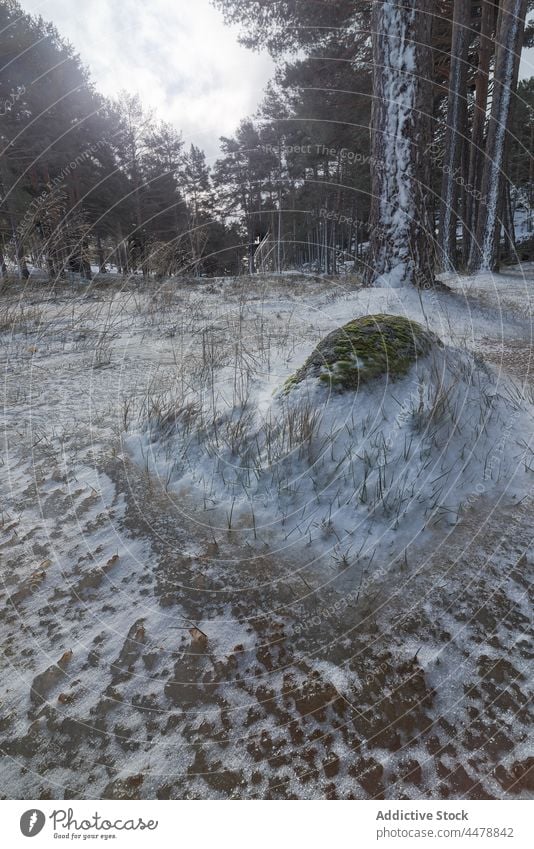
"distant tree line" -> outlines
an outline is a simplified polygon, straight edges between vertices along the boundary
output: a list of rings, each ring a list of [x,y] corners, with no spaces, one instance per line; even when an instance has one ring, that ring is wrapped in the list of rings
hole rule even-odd
[[[147,111],[137,96],[123,93],[113,102],[97,93],[79,58],[51,24],[23,12],[16,0],[5,0],[0,5],[0,259],[4,276],[14,267],[25,278],[32,263],[56,279],[74,271],[90,277],[92,267],[163,277],[177,274],[214,275],[298,267],[328,274],[359,265],[370,281],[391,269],[391,257],[402,244],[409,283],[433,276],[434,269],[493,267],[515,251],[514,205],[533,205],[534,78],[517,84],[521,43],[533,44],[533,28],[524,24],[530,0],[410,2],[403,3],[339,0],[335,3],[311,3],[306,0],[214,0],[229,22],[241,25],[245,45],[268,49],[277,60],[277,71],[256,114],[242,122],[232,137],[221,138],[221,155],[210,169],[203,151],[193,145],[186,147],[178,130]],[[404,231],[392,229],[386,195],[407,189],[413,207],[405,209]],[[395,68],[394,44],[403,33],[421,45],[413,67]],[[406,120],[404,154],[387,146],[388,121]],[[383,108],[400,81],[395,97],[404,114]],[[409,168],[411,182],[394,168]]]
[[[515,257],[514,204],[533,204],[534,78],[517,85],[521,47],[534,44],[534,25],[525,23],[533,0],[374,0],[341,0],[335,3],[309,3],[304,0],[215,0],[229,23],[242,25],[242,42],[252,47],[267,47],[280,62],[275,91],[270,92],[258,116],[259,126],[268,128],[289,151],[282,183],[286,188],[283,198],[285,244],[308,245],[315,250],[315,262],[325,270],[335,270],[335,261],[347,251],[359,259],[361,240],[370,240],[363,271],[369,283],[391,270],[401,254],[404,282],[432,281],[435,270],[495,268],[502,259]],[[289,63],[283,56],[299,51],[299,59]],[[317,210],[331,211],[323,220]],[[247,144],[239,133],[237,144]]]
[[[4,275],[14,263],[23,277],[29,276],[28,263],[39,265],[55,278],[74,270],[89,276],[91,265],[103,269],[113,264],[123,273],[141,272],[165,276],[176,273],[211,274],[239,271],[243,248],[242,228],[237,218],[228,221],[216,211],[216,193],[204,152],[192,144],[187,150],[178,131],[146,111],[137,96],[124,93],[114,102],[99,96],[79,58],[51,24],[24,13],[14,0],[0,3],[0,261]]]

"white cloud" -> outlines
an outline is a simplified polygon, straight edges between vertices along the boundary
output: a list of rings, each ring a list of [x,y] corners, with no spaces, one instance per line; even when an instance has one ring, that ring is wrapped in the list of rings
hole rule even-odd
[[[528,78],[534,75],[534,48],[529,48],[524,50],[521,58],[520,71],[520,78]]]
[[[145,105],[155,109],[159,117],[172,123],[183,132],[186,143],[192,141],[205,149],[209,157],[218,154],[218,136],[232,133],[241,119],[255,110],[262,96],[262,90],[274,71],[273,63],[267,54],[250,52],[237,43],[237,31],[223,25],[222,15],[205,0],[142,0],[86,0],[82,3],[74,3],[70,0],[23,0],[23,7],[32,14],[41,14],[56,25],[60,33],[70,41],[90,70],[98,90],[108,96],[114,96],[123,88],[140,95]]]
[[[98,89],[105,95],[114,96],[123,88],[140,95],[145,105],[155,109],[159,117],[172,123],[183,132],[186,143],[193,142],[204,148],[209,158],[218,155],[218,136],[231,134],[241,119],[255,111],[265,85],[275,70],[269,55],[247,50],[237,43],[237,30],[224,26],[221,13],[211,6],[209,0],[123,0],[86,0],[82,3],[69,0],[21,0],[27,11],[53,21],[62,35],[70,40],[91,72]],[[534,48],[523,53],[520,75],[526,77],[534,74]]]

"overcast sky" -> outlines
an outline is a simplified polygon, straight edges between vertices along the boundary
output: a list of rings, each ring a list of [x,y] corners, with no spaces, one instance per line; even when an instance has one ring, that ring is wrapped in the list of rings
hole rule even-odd
[[[185,143],[193,142],[202,147],[210,159],[218,154],[218,136],[231,134],[241,119],[254,112],[262,96],[262,90],[275,70],[267,53],[255,53],[240,46],[237,41],[237,30],[224,26],[221,14],[210,5],[209,0],[74,0],[22,0],[23,7],[54,22],[61,34],[70,40],[91,72],[98,89],[105,95],[114,96],[123,88],[140,95],[144,104],[155,109],[160,118],[172,123],[183,132]],[[521,77],[534,75],[534,50],[524,51],[521,69]]]
[[[237,31],[224,25],[221,13],[215,10],[207,0],[73,0],[22,0],[21,5],[32,14],[39,14],[56,25],[60,33],[70,41],[90,70],[98,90],[107,96],[114,96],[123,88],[140,95],[144,104],[155,109],[158,117],[173,124],[182,131],[186,144],[192,141],[204,148],[209,158],[218,154],[218,136],[231,134],[241,119],[255,111],[264,87],[274,72],[274,67],[267,53],[255,53],[237,44]]]

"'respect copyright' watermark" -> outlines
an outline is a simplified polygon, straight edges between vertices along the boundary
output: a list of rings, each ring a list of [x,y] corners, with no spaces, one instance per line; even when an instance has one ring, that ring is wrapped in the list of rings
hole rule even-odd
[[[59,839],[84,840],[98,838],[106,840],[113,839],[121,832],[144,831],[155,831],[159,826],[158,820],[145,820],[141,817],[136,817],[113,819],[103,816],[96,812],[89,817],[76,817],[73,808],[66,809],[56,809],[47,817],[51,822],[54,838]],[[20,830],[25,837],[33,837],[39,834],[45,826],[47,818],[43,812],[37,809],[30,809],[23,813],[20,819]]]
[[[264,144],[258,146],[263,153],[281,157],[282,153],[286,156],[297,155],[303,155],[335,158],[341,161],[345,161],[351,164],[370,165],[378,168],[383,167],[383,161],[372,155],[358,151],[355,151],[345,147],[341,148],[332,147],[322,144],[315,143],[313,144],[282,145]]]

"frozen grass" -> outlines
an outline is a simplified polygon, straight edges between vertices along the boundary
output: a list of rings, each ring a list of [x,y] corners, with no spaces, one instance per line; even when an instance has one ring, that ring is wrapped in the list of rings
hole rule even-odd
[[[302,540],[328,550],[361,546],[353,541],[365,538],[370,548],[397,533],[398,544],[439,521],[454,522],[481,490],[507,488],[520,495],[525,485],[518,472],[530,475],[530,400],[485,366],[479,350],[489,327],[495,328],[495,316],[445,294],[363,290],[350,281],[337,284],[321,279],[258,276],[253,278],[140,285],[138,281],[113,279],[109,283],[71,289],[12,291],[0,306],[4,329],[0,339],[6,370],[6,401],[34,408],[31,427],[46,430],[50,424],[68,431],[82,404],[89,404],[93,434],[112,421],[115,436],[125,434],[125,444],[148,474],[157,476],[166,489],[194,500],[213,526],[242,531],[247,537],[298,548]],[[279,391],[327,334],[351,317],[381,312],[415,319],[444,340],[448,347],[420,360],[406,377],[389,383],[386,377],[342,398],[310,378],[287,394]],[[43,358],[57,357],[58,379],[68,383],[70,369],[87,368],[72,406],[61,404],[46,421],[35,412],[40,364]],[[32,383],[10,379],[16,361],[31,361]]]
[[[497,378],[481,359],[465,350],[467,334],[459,341],[462,328],[443,310],[435,317],[444,336],[455,343],[419,359],[405,378],[390,381],[387,375],[341,397],[310,377],[285,393],[284,380],[300,365],[335,319],[301,303],[293,309],[267,296],[265,284],[240,280],[225,286],[207,315],[202,302],[192,294],[171,334],[177,372],[171,385],[152,384],[134,411],[132,399],[124,400],[128,430],[126,445],[146,471],[157,476],[167,489],[197,502],[215,528],[237,529],[249,538],[284,546],[298,545],[303,541],[338,554],[366,540],[368,545],[391,544],[392,535],[413,541],[427,526],[455,522],[464,509],[477,498],[477,484],[499,492],[506,487],[518,496],[528,485],[519,472],[530,468],[529,439],[531,402]],[[341,308],[353,300],[356,311],[377,294],[363,292],[341,296]],[[425,306],[418,308],[415,294],[403,302],[404,313],[420,320]],[[395,296],[380,295],[390,308],[396,304]],[[327,304],[330,293],[321,293],[317,300]],[[169,303],[161,309],[169,316]],[[449,334],[454,323],[456,339]]]
[[[507,358],[515,345],[529,355],[529,324],[499,319],[498,302],[480,308],[460,295],[347,289],[311,279],[308,287],[266,278],[252,281],[167,282],[163,287],[117,280],[84,287],[9,292],[1,303],[40,311],[38,322],[17,319],[0,337],[3,383],[0,532],[3,578],[2,592],[4,793],[11,798],[323,797],[334,788],[339,797],[452,798],[472,783],[474,796],[532,795],[516,778],[529,768],[526,746],[528,682],[528,598],[532,500],[512,500],[531,475],[530,433],[522,433],[530,401],[499,374],[497,355]],[[449,347],[423,362],[402,382],[378,382],[346,400],[308,382],[287,398],[277,392],[327,333],[356,316],[382,312],[406,316],[428,325]],[[455,521],[446,487],[458,498],[456,478],[465,485],[465,508],[484,486],[486,496],[444,533],[427,534],[427,550],[405,546],[418,521]],[[123,433],[127,446],[144,448],[137,467],[119,445]],[[208,637],[201,652],[191,645],[192,626]],[[413,482],[419,499],[398,504]],[[352,488],[353,501],[343,506],[343,480]],[[492,355],[495,365],[486,369],[478,353]],[[109,363],[93,367],[107,346]],[[317,559],[309,537],[327,556]],[[421,784],[409,779],[421,767]],[[385,534],[394,542],[384,555]]]

